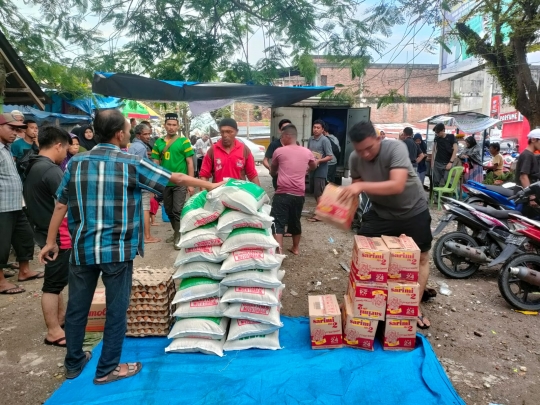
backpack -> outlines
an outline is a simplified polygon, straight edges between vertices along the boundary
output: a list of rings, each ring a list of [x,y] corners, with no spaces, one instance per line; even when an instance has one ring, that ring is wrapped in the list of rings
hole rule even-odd
[[[339,145],[335,143],[335,142],[332,138],[328,138],[331,144],[332,152],[333,155],[337,160],[339,156],[341,151]]]
[[[26,177],[27,171],[29,167],[31,159],[35,156],[38,155],[39,151],[36,145],[32,143],[32,147],[24,152],[23,156],[16,161],[16,167],[23,183]]]
[[[247,145],[242,142],[243,146],[243,151],[244,165],[242,170],[241,175],[242,178],[240,180],[246,180],[245,165],[249,156],[251,152]],[[207,152],[207,157],[208,155],[212,165],[211,170],[212,175],[214,171],[214,145],[210,146],[210,147]]]

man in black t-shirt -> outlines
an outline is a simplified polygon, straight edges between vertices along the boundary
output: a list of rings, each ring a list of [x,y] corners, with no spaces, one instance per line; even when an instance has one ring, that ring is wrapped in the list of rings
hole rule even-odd
[[[528,135],[528,146],[519,156],[516,164],[515,179],[515,183],[525,188],[539,179],[540,173],[538,162],[536,158],[535,151],[540,150],[540,129],[533,129]]]
[[[32,157],[26,170],[26,176],[23,193],[27,208],[28,217],[34,230],[34,238],[37,245],[41,248],[46,245],[47,233],[55,207],[55,196],[64,174],[58,165],[67,157],[68,146],[72,143],[70,135],[64,130],[53,126],[49,126],[40,131],[39,138],[40,149],[39,155]],[[42,290],[42,308],[48,332],[44,340],[44,344],[62,347],[66,347],[65,333],[62,327],[65,317],[65,309],[61,293],[68,283],[69,261],[71,250],[67,227],[67,219],[62,223],[57,243],[60,249],[56,260],[47,262]]]
[[[457,141],[454,135],[450,134],[446,134],[444,124],[440,123],[433,128],[436,136],[434,140],[432,160],[432,172],[433,186],[435,187],[444,186],[445,185],[449,170],[453,167],[458,150]]]
[[[273,140],[269,145],[265,153],[265,156],[263,160],[263,166],[267,168],[270,173],[271,163],[272,157],[276,149],[277,149],[283,146],[281,141],[281,137],[282,129],[288,125],[293,123],[288,119],[283,119],[278,123],[278,128],[280,135],[280,137]],[[272,183],[275,191],[277,188],[277,175],[272,177]]]
[[[404,138],[403,141],[407,147],[409,155],[409,158],[414,169],[416,170],[418,165],[417,160],[422,154],[422,153],[419,147],[415,142],[413,138],[413,129],[410,127],[405,127],[403,130],[403,134]]]

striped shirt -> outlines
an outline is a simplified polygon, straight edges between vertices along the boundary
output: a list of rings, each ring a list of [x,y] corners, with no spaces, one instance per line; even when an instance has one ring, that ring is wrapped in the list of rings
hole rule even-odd
[[[69,162],[61,183],[57,191],[57,198],[59,202],[68,206],[68,226],[72,237],[73,249],[70,262],[77,265],[101,264],[134,260],[137,253],[144,256],[143,219],[141,188],[161,195],[171,175],[169,171],[146,159],[120,151],[119,147],[109,144],[99,144],[90,151],[75,155]]]
[[[17,170],[9,147],[0,142],[0,212],[9,212],[22,210],[23,198],[23,186]]]

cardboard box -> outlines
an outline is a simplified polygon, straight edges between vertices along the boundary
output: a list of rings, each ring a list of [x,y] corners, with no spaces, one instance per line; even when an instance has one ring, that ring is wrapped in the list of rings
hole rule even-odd
[[[353,305],[349,296],[344,296],[343,315],[342,313],[343,321],[343,337],[344,345],[356,348],[372,351],[374,350],[374,341],[379,321],[372,320],[355,317],[353,314]]]
[[[383,346],[383,350],[413,350],[415,347],[417,318],[412,319],[387,319],[385,323]]]
[[[388,282],[388,300],[386,310],[386,317],[395,319],[398,318],[414,318],[418,316],[419,302],[419,293],[420,287],[418,283]]]
[[[106,315],[106,309],[105,288],[96,288],[89,313],[88,320],[86,328],[86,332],[104,332],[104,327]]]
[[[344,203],[338,203],[338,197],[341,192],[342,188],[329,183],[325,188],[315,211],[316,216],[324,221],[341,229],[350,230],[351,225],[358,206],[358,197],[352,197]]]
[[[390,260],[390,251],[387,247],[382,238],[371,238],[363,236],[354,236],[353,254],[351,268],[351,272],[354,272],[360,281],[365,282],[387,283],[388,279],[388,272]]]
[[[321,349],[340,348],[343,346],[341,314],[338,302],[335,295],[325,295],[323,296],[308,296],[310,325],[311,343],[312,349]]]
[[[348,294],[353,305],[353,315],[356,317],[375,320],[385,320],[386,305],[388,294],[388,287],[384,284],[380,284],[367,282],[363,282],[357,279],[354,273],[351,271],[349,279]]]
[[[388,272],[388,281],[394,281],[417,282],[419,276],[420,250],[412,238],[402,235],[398,237],[382,236],[382,238],[390,251],[390,264]]]

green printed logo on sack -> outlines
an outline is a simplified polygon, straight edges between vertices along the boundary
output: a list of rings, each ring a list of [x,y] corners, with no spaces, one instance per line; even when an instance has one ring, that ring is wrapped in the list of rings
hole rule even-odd
[[[215,189],[208,193],[207,200],[220,200],[223,206],[231,209],[254,215],[258,214],[258,209],[262,207],[269,199],[264,190],[259,186],[250,182],[234,179],[229,179],[224,185]]]
[[[266,194],[263,188],[252,182],[234,179],[229,179],[225,185],[224,183],[224,187],[235,187],[250,194],[258,201],[264,198]]]
[[[181,222],[180,231],[184,233],[217,220],[220,216],[221,210],[210,210],[205,208],[208,192],[204,190],[191,197],[186,201],[181,213]]]
[[[203,208],[206,202],[207,190],[204,190],[190,197],[185,203],[181,213],[181,217],[183,217],[188,213],[193,210]]]
[[[218,325],[220,325],[222,318],[220,317],[198,317],[194,319],[197,320],[199,320],[212,322]],[[186,318],[177,317],[176,320],[179,321],[184,319]]]
[[[195,278],[182,279],[182,281],[179,287],[178,291],[184,290],[190,288],[201,285],[212,284],[219,284],[219,281],[211,279],[200,277],[193,277]]]

